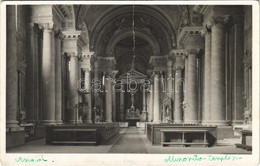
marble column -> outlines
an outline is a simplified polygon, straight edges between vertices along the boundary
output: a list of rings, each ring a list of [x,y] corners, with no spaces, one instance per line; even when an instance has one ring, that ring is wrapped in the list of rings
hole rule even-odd
[[[185,60],[184,64],[185,62],[184,74],[185,72],[184,76],[185,74],[184,78],[185,76],[184,81],[184,88],[183,86],[184,91],[183,102],[186,106],[187,103],[188,93],[188,83],[187,79],[188,81],[188,77],[189,71],[188,73],[189,69],[188,71],[189,66],[188,63],[189,65],[188,59],[189,61],[188,56],[185,55]],[[184,110],[188,109],[188,107],[184,107],[183,111],[186,111]],[[185,114],[184,115],[185,117]]]
[[[87,68],[85,68],[83,69],[84,73],[84,77],[85,85],[84,89],[89,93],[84,95],[86,96],[85,97],[87,105],[85,112],[86,116],[86,123],[92,123],[92,104],[91,89],[91,71]]]
[[[79,70],[78,72],[78,59],[77,54],[73,53],[70,54],[69,69],[69,123],[76,123],[78,119],[78,112],[77,107],[79,103],[78,100],[78,80],[79,82],[78,74]]]
[[[174,109],[174,121],[175,123],[179,123],[183,122],[183,108],[182,110],[183,104],[182,106],[183,98],[183,80],[182,71],[183,67],[177,66],[175,66],[175,97],[174,102],[175,100]]]
[[[167,95],[169,98],[171,104],[170,107],[171,105],[171,110],[173,111],[172,105],[174,93],[173,83],[174,79],[173,72],[173,64],[171,59],[170,58],[167,62],[167,79],[166,77],[167,81]],[[173,113],[172,111],[171,114],[172,115],[173,115]],[[171,116],[171,120],[172,120],[172,116]]]
[[[225,39],[224,24],[228,21],[228,17],[222,17],[218,17],[212,18],[212,25],[211,32],[212,30],[211,47],[211,95],[211,123],[218,125],[224,125],[226,124],[225,99]]]
[[[42,24],[40,25],[43,30],[43,48],[42,63],[41,67],[42,67],[41,71],[42,71],[42,100],[42,118],[41,123],[44,124],[48,125],[54,124],[56,123],[55,114],[55,52],[54,33],[52,29],[53,29],[53,24],[45,23],[47,24]]]
[[[99,62],[97,61],[95,61],[94,64],[94,80],[99,80],[99,71],[98,70],[99,66]],[[98,95],[98,91],[94,91],[94,97],[95,103],[95,107],[97,107],[97,101]],[[95,88],[96,90],[96,85]]]
[[[241,22],[238,23],[233,26],[234,32],[234,67],[233,71],[234,73],[233,80],[234,78],[233,85],[233,89],[234,87],[233,93],[234,99],[233,103],[232,116],[232,123],[235,124],[242,124],[243,122],[244,106],[244,100],[243,96],[245,91],[244,92],[244,87],[243,82],[244,84],[243,63],[244,52],[243,50],[244,46],[243,41],[244,41],[243,30],[243,23]]]
[[[150,89],[150,98],[149,99],[150,103],[149,101],[150,106],[149,107],[148,118],[148,122],[151,122],[153,120],[153,116],[154,108],[153,110],[154,101],[154,97],[153,99],[154,94],[154,90],[153,85],[151,82]]]
[[[111,86],[112,90],[112,119],[114,123],[116,120],[116,93]],[[113,81],[114,81],[116,77],[117,71],[113,71],[112,73],[112,77]],[[113,85],[114,87],[114,84]]]
[[[124,91],[120,91],[120,121],[123,121],[124,119],[124,98],[125,92]]]
[[[109,74],[106,78],[105,85],[105,93],[106,103],[105,101],[106,107],[106,123],[111,123],[112,121],[112,79],[110,75]]]
[[[143,120],[146,121],[147,121],[147,106],[146,95],[146,91],[144,87],[143,92],[143,108],[142,112]]]
[[[206,124],[210,122],[211,116],[211,33],[205,31],[205,47],[204,64],[204,74],[203,83],[204,81],[203,92],[204,95],[203,100],[203,108],[202,119],[202,123]]]
[[[198,50],[194,49],[190,49],[189,51],[188,49],[188,76],[186,81],[185,79],[185,83],[187,83],[187,95],[186,100],[187,98],[187,103],[186,108],[184,112],[184,122],[187,123],[198,123],[198,87],[197,76],[198,78],[197,71],[197,58]]]
[[[18,92],[18,84],[17,63],[17,51],[15,46],[17,45],[16,34],[16,28],[15,24],[16,16],[14,10],[15,12],[15,6],[11,5],[7,7],[7,14],[8,20],[6,24],[7,24],[7,34],[6,32],[7,38],[7,46],[6,55],[7,53],[6,60],[6,89],[6,127],[8,128],[19,127],[18,124],[17,118],[18,104],[18,98],[17,100]]]
[[[149,122],[148,120],[149,116],[148,118],[149,115],[150,105],[150,95],[149,90],[147,90],[146,97],[146,121]]]
[[[37,50],[35,49],[37,44],[35,43],[37,43],[35,30],[34,23],[29,23],[31,24],[27,24],[27,37],[28,43],[26,59],[26,97],[26,123],[34,123],[35,121],[35,116],[37,108],[36,108],[35,104],[36,100],[35,91],[37,91],[38,88],[34,87],[36,86],[35,81],[36,83],[37,78],[35,78],[35,69],[39,66],[35,64],[35,61],[37,57]]]
[[[143,91],[143,110],[141,111],[146,112],[146,92],[144,88]]]
[[[57,124],[61,124],[62,122],[62,87],[62,75],[61,71],[62,66],[61,51],[61,41],[63,37],[63,36],[61,33],[57,35],[56,42],[56,46],[55,63],[55,119]]]
[[[166,77],[167,81],[167,96],[170,98],[172,98],[172,92],[174,92],[173,87],[173,79],[174,81],[173,77],[174,79],[173,72],[173,68],[172,70],[173,65],[171,60],[167,61],[167,79]]]
[[[154,74],[154,103],[153,110],[154,108],[154,112],[153,116],[154,114],[153,122],[156,123],[160,123],[161,121],[160,114],[160,110],[159,103],[160,97],[159,92],[160,94],[159,85],[159,74],[160,73],[156,72]]]

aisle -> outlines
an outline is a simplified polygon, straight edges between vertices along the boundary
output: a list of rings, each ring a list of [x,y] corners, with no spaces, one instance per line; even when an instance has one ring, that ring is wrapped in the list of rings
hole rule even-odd
[[[121,136],[120,137],[118,141],[112,147],[108,152],[109,153],[148,153],[147,149],[143,140],[143,139],[139,133],[137,128],[135,127],[129,127],[126,132]]]

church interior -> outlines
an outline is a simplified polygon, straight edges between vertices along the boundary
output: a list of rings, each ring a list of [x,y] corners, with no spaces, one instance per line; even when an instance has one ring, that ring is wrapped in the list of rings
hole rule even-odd
[[[252,6],[248,5],[66,5],[49,5],[6,5],[6,14],[6,148],[7,152],[29,152],[130,153],[240,153],[244,154],[251,153],[252,147]]]

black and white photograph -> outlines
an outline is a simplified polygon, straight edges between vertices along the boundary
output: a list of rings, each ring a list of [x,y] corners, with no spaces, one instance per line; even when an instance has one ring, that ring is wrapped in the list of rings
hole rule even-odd
[[[259,165],[259,2],[255,1],[182,1],[92,1],[51,1],[25,2],[6,1],[1,3],[1,95],[1,152],[0,165],[150,165],[197,164],[201,165],[242,164]]]

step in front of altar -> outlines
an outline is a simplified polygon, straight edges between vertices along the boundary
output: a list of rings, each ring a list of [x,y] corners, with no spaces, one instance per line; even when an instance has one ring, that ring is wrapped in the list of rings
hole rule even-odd
[[[139,128],[145,128],[146,124],[147,123],[149,122],[136,122],[136,127]]]
[[[128,128],[128,122],[119,122],[119,127],[122,128]]]

